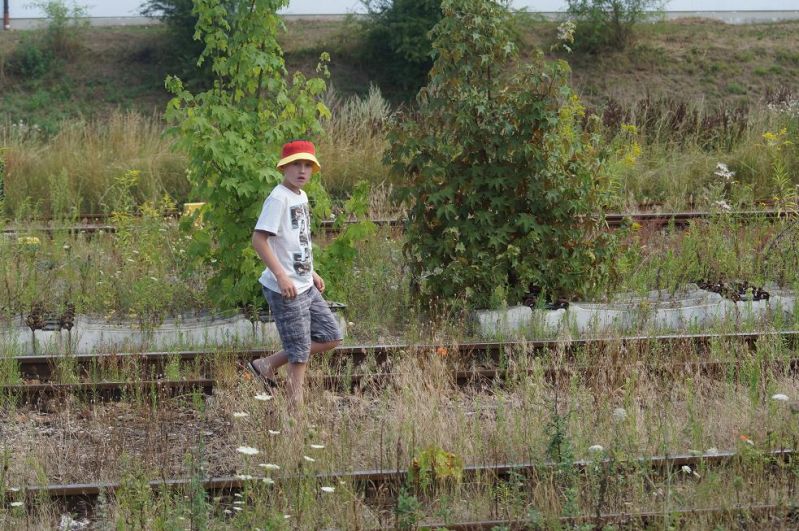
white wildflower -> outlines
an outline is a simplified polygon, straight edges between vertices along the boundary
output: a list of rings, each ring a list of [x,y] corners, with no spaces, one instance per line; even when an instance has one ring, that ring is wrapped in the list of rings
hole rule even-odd
[[[263,393],[258,393],[260,394],[256,394],[254,398],[257,400],[262,401],[267,401],[272,400],[273,396]]]
[[[233,509],[235,511],[243,511],[243,508],[238,506],[234,506]]]
[[[310,447],[313,449],[324,449],[325,447],[325,445],[319,444],[310,444]]]
[[[237,474],[235,477],[240,480],[244,481],[248,481],[253,479],[253,477],[252,475],[244,474]]]
[[[625,409],[621,407],[618,407],[613,410],[612,416],[614,421],[619,422],[623,421],[627,418],[627,413]]]
[[[280,470],[280,466],[275,464],[269,463],[261,463],[257,465],[267,470]]]
[[[731,211],[732,209],[731,205],[725,200],[719,200],[714,202],[714,205],[718,207],[720,209],[726,211]]]
[[[331,493],[335,492],[335,487],[329,486],[324,486],[320,488],[322,491],[327,493]]]
[[[17,502],[12,502],[9,504],[11,508],[12,507],[21,507],[25,504],[24,503],[20,501],[15,501]]]
[[[307,456],[304,455],[303,458],[305,461],[310,462],[315,462],[316,460],[314,458]]]
[[[604,451],[604,450],[603,446],[596,444],[598,445],[593,445],[588,448],[589,451],[594,452],[600,452]]]
[[[270,435],[275,436],[280,434],[280,431],[271,430],[271,429],[267,431]]]
[[[275,482],[274,480],[268,477],[262,479],[262,482],[269,485],[273,485]]]
[[[728,182],[735,176],[735,172],[730,170],[729,169],[726,164],[719,162],[716,167],[714,174],[715,175],[722,178]]]
[[[241,446],[237,448],[237,452],[247,455],[257,455],[259,452],[259,450],[255,448],[246,446]]]
[[[779,401],[788,401],[789,397],[787,395],[780,393],[778,393],[771,396],[772,400]]]
[[[249,414],[245,412],[234,412],[233,415],[234,418],[244,418],[249,416]]]

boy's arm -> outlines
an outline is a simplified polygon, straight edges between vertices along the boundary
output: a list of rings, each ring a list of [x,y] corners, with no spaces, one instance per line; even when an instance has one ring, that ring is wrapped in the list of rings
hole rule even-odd
[[[325,283],[323,279],[314,271],[312,271],[312,276],[314,284],[319,291],[320,293],[324,293],[325,289]]]
[[[288,276],[268,243],[268,238],[272,235],[267,232],[256,230],[252,236],[252,244],[256,252],[263,262],[272,272],[276,278],[282,295],[287,298],[292,298],[296,297],[296,288],[293,282]]]

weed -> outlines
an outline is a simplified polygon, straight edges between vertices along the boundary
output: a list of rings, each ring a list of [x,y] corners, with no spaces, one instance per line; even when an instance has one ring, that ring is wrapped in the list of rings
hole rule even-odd
[[[119,488],[115,492],[115,499],[117,511],[116,522],[117,527],[140,529],[148,529],[150,525],[151,514],[154,507],[152,490],[142,468],[138,466],[130,456],[122,456],[122,475]]]
[[[416,496],[410,494],[406,488],[403,488],[398,495],[395,509],[396,523],[398,529],[405,530],[416,529],[417,524],[422,516],[422,505]]]
[[[18,44],[13,53],[8,60],[8,69],[10,73],[24,78],[33,79],[41,78],[49,71],[54,60],[51,50],[43,47],[39,39],[35,34],[29,33],[25,33]]]
[[[729,94],[738,95],[744,95],[749,91],[743,85],[737,82],[732,82],[727,85],[725,89]]]

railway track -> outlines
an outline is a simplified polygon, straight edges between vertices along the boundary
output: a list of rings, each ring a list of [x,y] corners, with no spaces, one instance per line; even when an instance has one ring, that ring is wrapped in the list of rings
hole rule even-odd
[[[132,396],[146,396],[153,393],[160,397],[173,397],[198,393],[209,396],[213,394],[214,387],[218,385],[215,380],[206,378],[198,379],[174,380],[163,379],[136,381],[59,383],[29,383],[0,386],[0,396],[13,397],[24,403],[34,403],[66,396],[82,396],[99,400],[117,400]]]
[[[146,396],[151,393],[161,397],[173,397],[200,394],[210,396],[221,383],[209,377],[181,380],[158,379],[152,380],[112,382],[46,383],[29,383],[0,386],[0,396],[12,397],[23,403],[35,403],[66,396],[86,397],[93,400],[117,400],[132,396]],[[336,375],[308,376],[309,384],[337,393],[348,393],[362,391],[371,387],[381,387],[390,382],[398,380],[397,374],[389,372]],[[718,361],[666,363],[635,368],[640,374],[642,370],[670,375],[699,374],[712,377],[733,377],[742,370],[743,365],[735,361]],[[502,384],[510,379],[538,373],[538,369],[511,370],[482,368],[482,369],[453,371],[451,376],[455,384],[461,387]],[[623,374],[630,369],[622,365],[588,366],[567,365],[558,367],[545,367],[542,372],[545,379],[551,383],[566,382],[575,374],[590,374],[612,380],[614,374]],[[772,361],[767,365],[775,369],[787,370],[793,375],[799,374],[799,357],[786,360]]]
[[[491,360],[495,362],[519,350],[536,354],[559,352],[567,357],[579,351],[603,351],[608,349],[623,352],[655,345],[672,348],[687,347],[697,351],[705,351],[715,342],[731,342],[742,343],[751,348],[760,340],[780,340],[790,347],[799,346],[799,330],[774,332],[747,332],[712,334],[677,334],[584,338],[569,340],[555,339],[502,342],[481,342],[453,344],[391,344],[359,345],[339,347],[325,355],[331,364],[340,366],[359,365],[371,358],[378,366],[386,363],[394,356],[411,353],[426,355],[432,354],[457,360],[468,361]],[[160,374],[167,364],[194,365],[200,370],[208,369],[215,361],[230,359],[243,362],[273,354],[273,350],[254,348],[225,352],[200,350],[169,352],[165,351],[136,353],[74,354],[23,356],[13,358],[23,378],[43,380],[51,379],[54,372],[58,372],[60,363],[66,363],[80,375],[89,375],[118,368],[138,367],[146,374]]]
[[[776,504],[748,504],[723,507],[686,508],[675,508],[667,512],[652,511],[623,513],[603,513],[599,515],[588,515],[573,517],[560,517],[554,521],[563,526],[590,526],[594,529],[601,530],[608,526],[620,526],[631,529],[646,529],[659,526],[666,528],[680,528],[698,519],[715,521],[726,517],[735,519],[744,530],[746,525],[767,524],[768,529],[796,529],[799,524],[799,506]],[[517,530],[529,530],[532,523],[528,520],[501,520],[500,519],[452,523],[426,524],[420,525],[418,529],[446,529],[450,531],[490,531],[498,529]]]
[[[447,347],[431,345],[370,345],[339,348],[332,354],[334,374],[321,374],[309,378],[310,385],[341,393],[365,390],[370,387],[380,387],[398,379],[395,373],[380,370],[394,356],[415,352],[419,355],[449,356],[466,363],[479,363],[505,366],[462,369],[452,369],[450,377],[457,386],[492,385],[539,372],[550,382],[569,381],[576,373],[588,378],[607,380],[620,378],[631,370],[630,361],[622,356],[596,363],[574,362],[568,355],[579,348],[597,350],[612,348],[617,352],[655,345],[662,347],[691,346],[700,356],[715,342],[742,342],[746,348],[753,348],[760,339],[782,340],[789,346],[796,346],[799,332],[789,332],[677,335],[647,337],[641,336],[600,339],[583,339],[571,342],[545,341],[498,343],[476,343]],[[26,403],[32,403],[68,395],[86,396],[95,399],[116,399],[138,394],[154,393],[161,397],[198,393],[210,396],[219,384],[212,376],[214,353],[207,351],[189,351],[177,353],[159,352],[55,357],[45,356],[16,358],[23,377],[36,379],[31,383],[0,386],[0,396],[9,396]],[[698,374],[714,377],[735,377],[747,363],[736,360],[705,360],[692,358],[665,362],[637,362],[631,369],[677,377],[686,374]],[[139,381],[98,381],[98,375],[106,371],[117,374],[135,367],[140,374],[157,375],[167,364],[176,361],[193,366],[202,376],[197,378],[174,380],[156,378]],[[556,350],[565,356],[562,362],[539,368],[521,369],[507,366],[515,350],[543,354]],[[58,362],[65,359],[80,368],[83,375],[95,381],[64,383],[52,381],[59,373]],[[799,373],[799,357],[760,362],[770,367],[794,374]],[[238,363],[272,353],[264,349],[234,351],[225,359]],[[377,371],[358,371],[358,366],[370,355],[374,357]],[[353,359],[353,364],[343,365],[342,360]]]
[[[691,222],[721,217],[747,221],[770,221],[797,217],[799,213],[774,209],[759,210],[729,211],[722,212],[702,211],[669,212],[663,213],[612,213],[606,214],[606,220],[609,227],[619,227],[629,222],[655,227],[662,227],[672,224],[677,228],[686,228]],[[96,215],[82,216],[83,223],[68,225],[55,225],[47,223],[34,224],[24,227],[18,227],[8,226],[0,229],[0,233],[11,236],[21,234],[41,233],[50,234],[67,232],[73,234],[115,233],[116,229],[114,225],[108,222],[110,216]],[[404,226],[405,220],[401,219],[372,219],[373,223],[379,226],[400,228]],[[326,220],[321,222],[320,229],[322,233],[335,233],[339,231],[338,225],[332,221]],[[348,221],[343,226],[353,223]]]
[[[481,481],[493,484],[510,480],[534,483],[568,466],[581,475],[590,469],[613,469],[615,475],[644,470],[659,477],[683,474],[686,466],[693,471],[717,470],[752,457],[728,451],[690,455],[684,454],[676,455],[646,456],[629,459],[615,459],[579,460],[568,464],[552,462],[476,465],[465,466],[462,470],[462,483]],[[198,485],[211,497],[232,496],[267,480],[279,486],[298,481],[313,481],[320,485],[347,484],[365,496],[370,502],[390,505],[403,486],[413,486],[408,469],[373,470],[321,473],[312,475],[256,476],[239,476],[208,478],[199,481],[195,478],[175,478],[150,481],[148,486],[155,491],[172,492],[186,492]],[[7,488],[4,502],[7,506],[14,501],[23,501],[29,510],[44,500],[59,502],[71,511],[91,512],[91,508],[103,494],[112,496],[122,486],[118,481],[75,484],[53,484],[42,486],[24,486]],[[759,456],[764,469],[779,469],[796,461],[796,450],[782,449],[764,453]],[[598,517],[605,523],[653,518],[662,513],[621,513],[604,515]],[[485,527],[467,527],[487,525],[492,521],[459,524],[461,529],[485,529]],[[574,517],[575,521],[594,522],[597,515]],[[698,509],[687,509],[690,513]]]

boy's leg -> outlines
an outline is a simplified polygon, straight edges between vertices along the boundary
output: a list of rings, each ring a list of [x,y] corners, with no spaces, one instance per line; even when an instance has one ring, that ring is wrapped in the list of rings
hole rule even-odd
[[[263,293],[269,304],[282,345],[283,349],[270,356],[252,361],[255,370],[263,378],[271,379],[279,368],[287,363],[298,364],[307,363],[311,350],[310,325],[310,298],[306,291],[291,299],[284,298],[280,293],[274,292],[264,287]]]
[[[312,353],[318,353],[327,351],[333,349],[341,343],[343,336],[336,320],[326,301],[316,287],[312,286],[309,291],[311,300],[309,309],[311,318],[310,328],[310,332],[312,343]]]
[[[305,374],[307,367],[307,363],[289,363],[287,370],[287,387],[290,406],[295,413],[302,407],[304,399],[303,391]]]
[[[288,362],[290,357],[282,350],[272,355],[267,357],[254,360],[253,364],[258,372],[265,378],[274,378],[277,370]],[[333,349],[340,343],[340,340],[336,341],[322,342],[311,341],[310,353],[311,355]]]
[[[263,358],[258,358],[252,362],[254,366],[260,375],[265,378],[269,379],[273,379],[278,369],[287,363],[289,358],[285,351],[281,350],[270,356]]]

